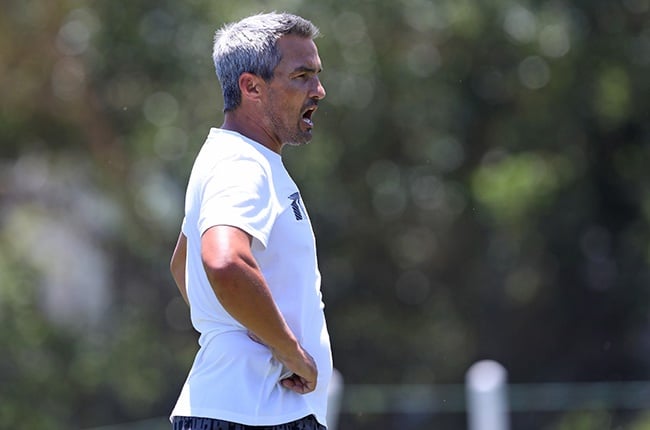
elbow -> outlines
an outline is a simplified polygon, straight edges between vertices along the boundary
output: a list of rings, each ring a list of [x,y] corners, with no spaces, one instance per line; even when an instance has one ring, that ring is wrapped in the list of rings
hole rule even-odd
[[[203,266],[206,274],[210,282],[222,280],[231,278],[233,275],[233,273],[236,269],[236,263],[232,261],[223,259],[217,260],[207,260],[203,259]]]
[[[207,277],[211,285],[217,296],[221,298],[223,294],[227,294],[229,290],[236,286],[242,271],[239,261],[225,260],[211,261],[203,260],[203,266]]]

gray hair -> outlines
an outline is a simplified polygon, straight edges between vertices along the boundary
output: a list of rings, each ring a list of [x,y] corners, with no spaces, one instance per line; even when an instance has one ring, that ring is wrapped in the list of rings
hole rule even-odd
[[[241,103],[241,94],[238,81],[241,74],[246,72],[254,74],[267,81],[272,79],[274,70],[281,60],[281,55],[277,46],[277,42],[280,37],[291,34],[313,39],[319,35],[319,29],[309,21],[293,14],[272,12],[274,13],[253,15],[237,22],[224,25],[215,35],[213,51],[213,60],[215,65],[216,73],[221,84],[224,100],[224,111],[234,110]]]

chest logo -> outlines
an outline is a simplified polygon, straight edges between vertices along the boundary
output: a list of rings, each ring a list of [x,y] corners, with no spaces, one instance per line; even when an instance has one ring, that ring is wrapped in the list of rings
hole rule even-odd
[[[295,192],[288,197],[291,201],[291,206],[296,220],[303,220],[303,216],[300,204],[300,196],[298,192]]]

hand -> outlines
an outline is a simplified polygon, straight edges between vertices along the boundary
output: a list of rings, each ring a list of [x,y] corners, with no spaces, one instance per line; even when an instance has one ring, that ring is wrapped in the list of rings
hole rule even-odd
[[[269,347],[275,359],[279,361],[285,368],[292,372],[291,375],[279,381],[283,387],[291,390],[299,394],[306,394],[315,390],[317,381],[318,372],[316,364],[312,356],[308,353],[297,343],[298,349],[290,354],[282,354],[278,351]],[[265,343],[260,340],[254,333],[248,331],[248,336],[254,341],[268,347]]]
[[[298,355],[284,358],[274,351],[274,356],[288,369],[294,373],[292,375],[280,381],[282,386],[295,392],[301,394],[306,394],[315,390],[317,381],[318,371],[314,359],[299,345]]]
[[[295,392],[301,394],[306,394],[315,390],[316,383],[314,378],[313,382],[306,379],[296,374],[294,374],[286,378],[281,380],[280,382],[282,386]]]

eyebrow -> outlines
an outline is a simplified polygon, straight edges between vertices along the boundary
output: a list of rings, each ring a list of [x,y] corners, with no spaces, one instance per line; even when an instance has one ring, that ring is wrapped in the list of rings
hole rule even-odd
[[[304,66],[300,66],[298,67],[292,71],[292,74],[303,72],[312,73],[317,73],[315,74],[322,72],[322,68],[318,68],[318,69],[310,67]]]

